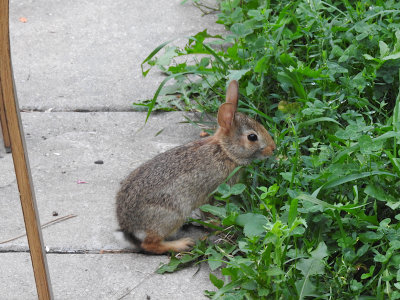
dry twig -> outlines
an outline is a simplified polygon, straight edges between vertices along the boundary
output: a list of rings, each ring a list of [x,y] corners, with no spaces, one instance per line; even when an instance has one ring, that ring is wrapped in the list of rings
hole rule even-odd
[[[42,229],[60,222],[76,217],[78,215],[71,214],[70,215],[64,216],[51,221],[46,223],[41,226]],[[5,241],[0,242],[0,244],[4,244],[18,239],[22,237],[26,236],[26,233],[21,235],[10,239]]]

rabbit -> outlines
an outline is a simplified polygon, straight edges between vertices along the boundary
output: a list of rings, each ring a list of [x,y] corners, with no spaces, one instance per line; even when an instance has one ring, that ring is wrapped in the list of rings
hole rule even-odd
[[[226,102],[219,107],[217,119],[219,125],[214,135],[176,147],[158,155],[143,164],[136,169],[121,182],[121,186],[116,198],[116,208],[117,218],[121,229],[126,235],[139,242],[141,249],[148,253],[161,254],[169,251],[180,252],[189,250],[194,244],[194,239],[186,238],[166,242],[164,239],[176,232],[184,223],[192,211],[208,202],[209,195],[221,184],[236,167],[250,164],[253,159],[265,159],[273,154],[276,146],[274,141],[268,132],[261,124],[241,113],[237,112],[239,91],[238,82],[233,80],[229,84],[226,95]]]

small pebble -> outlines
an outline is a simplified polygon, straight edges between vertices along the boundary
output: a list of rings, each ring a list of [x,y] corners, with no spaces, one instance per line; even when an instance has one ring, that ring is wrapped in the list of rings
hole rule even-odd
[[[93,163],[97,164],[104,164],[103,160],[98,160]]]

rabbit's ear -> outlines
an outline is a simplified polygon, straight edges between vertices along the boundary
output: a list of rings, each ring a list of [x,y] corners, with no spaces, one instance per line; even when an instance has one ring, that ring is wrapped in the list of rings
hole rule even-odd
[[[226,96],[226,103],[231,103],[235,107],[235,111],[238,105],[239,89],[238,83],[236,80],[232,80],[229,85],[227,89]]]
[[[228,131],[231,129],[233,122],[236,110],[236,107],[231,103],[225,103],[220,106],[220,107],[218,111],[218,123],[220,127]]]

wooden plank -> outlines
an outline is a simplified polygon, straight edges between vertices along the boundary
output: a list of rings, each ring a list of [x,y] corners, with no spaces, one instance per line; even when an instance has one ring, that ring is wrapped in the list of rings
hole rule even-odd
[[[4,102],[1,90],[0,88],[0,126],[2,130],[2,134],[5,148],[7,153],[11,152],[11,147],[9,135],[8,128],[6,121],[5,113]],[[1,82],[0,85],[1,87]]]
[[[28,158],[25,145],[25,141],[13,79],[10,53],[9,30],[9,4],[8,0],[0,0],[0,81],[7,125],[9,132],[12,153],[18,186],[30,251],[38,296],[39,299],[52,299],[52,293],[46,258],[43,243],[35,198],[30,171]]]

